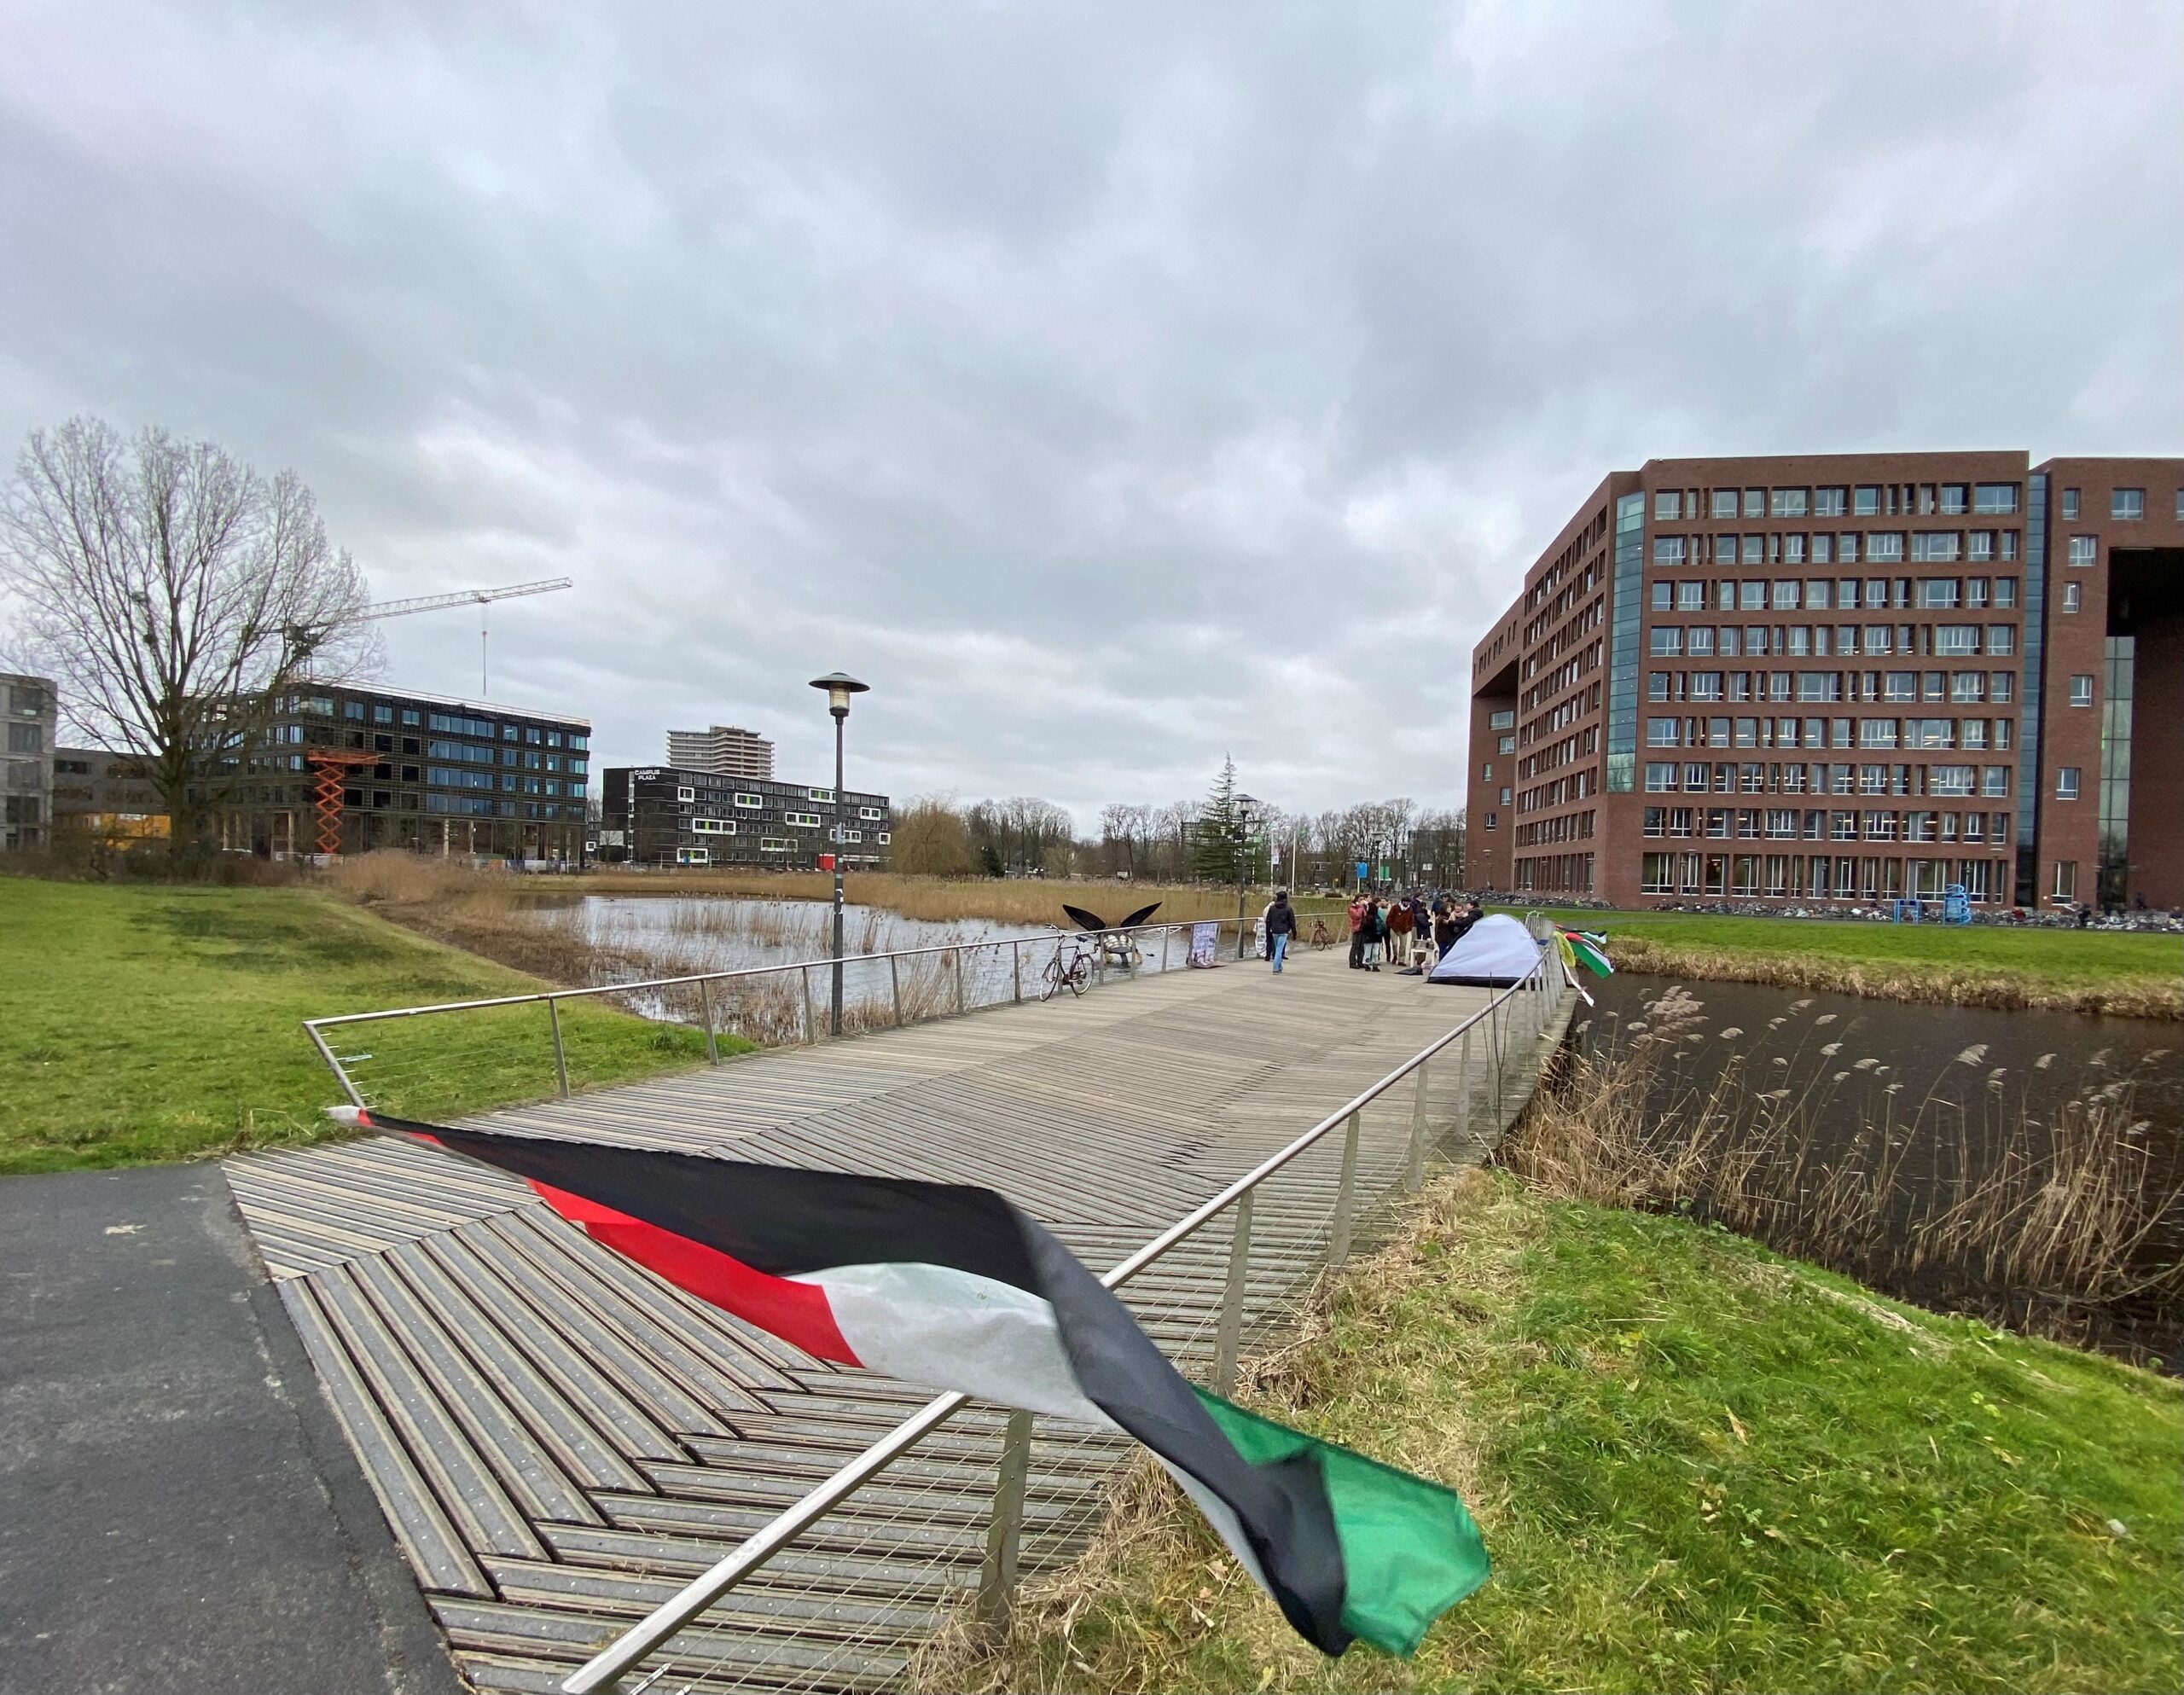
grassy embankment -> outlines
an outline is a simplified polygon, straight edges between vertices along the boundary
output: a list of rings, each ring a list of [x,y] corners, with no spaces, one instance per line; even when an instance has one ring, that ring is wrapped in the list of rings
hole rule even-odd
[[[1910,1001],[2004,1008],[2037,1007],[2094,1013],[2184,1019],[2184,936],[2034,927],[1957,926],[1742,918],[1712,914],[1557,910],[1552,915],[1573,927],[1605,932],[1619,968],[1694,978],[1750,982]]]
[[[410,933],[329,895],[305,889],[191,887],[55,882],[0,877],[0,1172],[25,1172],[171,1160],[317,1137],[331,1129],[320,1111],[339,1094],[299,1024],[303,1017],[531,991],[545,985],[534,978]],[[555,1076],[545,1014],[536,1006],[363,1028],[341,1049],[375,1054],[356,1068],[394,1109],[426,1117],[551,1094]],[[595,1003],[568,1005],[561,1015],[573,1086],[613,1082],[703,1059],[700,1035],[659,1025]]]
[[[2184,1398],[2177,1384],[2100,1358],[1899,1306],[1735,1236],[1680,1220],[1539,1199],[1504,1173],[1464,1172],[1434,1183],[1391,1247],[1353,1271],[1300,1344],[1258,1371],[1255,1402],[1271,1414],[1461,1488],[1482,1524],[1496,1566],[1489,1585],[1442,1620],[1409,1663],[1362,1649],[1329,1663],[1303,1645],[1150,1467],[1135,1476],[1103,1540],[1080,1565],[1029,1593],[1014,1634],[996,1654],[942,1651],[929,1667],[928,1686],[1008,1689],[1454,1690],[1474,1688],[2132,1691],[2184,1687],[2177,1595],[2184,1577]]]

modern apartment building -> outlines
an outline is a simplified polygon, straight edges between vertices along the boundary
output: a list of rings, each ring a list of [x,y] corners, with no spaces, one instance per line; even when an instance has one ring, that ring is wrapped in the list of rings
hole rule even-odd
[[[171,827],[164,798],[140,760],[131,755],[96,749],[57,747],[53,758],[52,819],[55,835],[116,846],[136,841],[166,839]]]
[[[763,864],[803,869],[816,868],[820,855],[834,850],[834,798],[832,787],[801,786],[672,768],[610,768],[605,774],[603,810],[607,838],[615,845],[601,854],[647,865]],[[873,868],[885,863],[892,832],[888,797],[845,790],[849,820],[839,850],[845,866]]]
[[[0,850],[41,849],[50,845],[54,750],[58,695],[49,679],[0,672]]]
[[[467,700],[346,686],[307,688],[283,700],[264,752],[222,798],[217,821],[221,846],[276,857],[319,851],[322,839],[345,855],[395,846],[434,854],[578,862],[584,854],[590,726],[587,719]]]
[[[1671,898],[1827,905],[1941,893],[1954,884],[1985,905],[2088,902],[2184,908],[2184,458],[2053,459],[2036,466],[2021,451],[1661,460],[1605,479],[1526,572],[1522,594],[1473,652],[1467,879],[1504,890],[1644,906]]]
[[[667,735],[667,764],[673,768],[702,772],[712,775],[767,780],[773,777],[775,743],[741,728],[716,725],[705,731],[668,731]]]

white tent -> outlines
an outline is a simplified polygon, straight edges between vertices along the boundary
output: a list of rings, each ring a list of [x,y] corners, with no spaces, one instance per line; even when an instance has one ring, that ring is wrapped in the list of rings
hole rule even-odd
[[[1435,983],[1505,987],[1524,979],[1537,966],[1542,951],[1520,920],[1506,914],[1490,914],[1481,918],[1450,949],[1432,971],[1429,980]]]

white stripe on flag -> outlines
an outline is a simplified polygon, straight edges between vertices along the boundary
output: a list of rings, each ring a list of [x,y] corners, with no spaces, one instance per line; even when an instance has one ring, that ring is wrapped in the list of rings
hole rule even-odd
[[[841,1335],[864,1366],[906,1381],[959,1390],[987,1401],[1113,1429],[1112,1421],[1083,1396],[1061,1343],[1051,1304],[1041,1297],[978,1274],[925,1263],[882,1263],[830,1268],[792,1279],[823,1290]]]

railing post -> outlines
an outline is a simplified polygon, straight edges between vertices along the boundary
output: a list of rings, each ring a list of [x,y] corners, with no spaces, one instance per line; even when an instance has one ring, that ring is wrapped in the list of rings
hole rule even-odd
[[[891,954],[889,960],[891,990],[895,1027],[901,1028],[903,1023],[903,1017],[899,973],[899,957]]]
[[[1346,1119],[1341,1168],[1329,1255],[1330,1266],[1339,1268],[1346,1263],[1352,1243],[1355,1176],[1360,1136],[1360,1113],[1353,1111]]]
[[[1021,1003],[1023,992],[1021,972],[1021,939],[1014,939],[1011,941],[1012,956],[1012,975],[1013,1002]]]
[[[1459,1133],[1468,1140],[1470,1128],[1470,1100],[1473,1081],[1471,1071],[1472,1039],[1471,1031],[1467,1027],[1461,1039],[1459,1065],[1460,1085],[1457,1092],[1456,1122]]]
[[[1493,1097],[1490,1127],[1492,1132],[1498,1135],[1501,1129],[1503,1099],[1503,1060],[1506,1021],[1502,1016],[1502,1009],[1498,1001],[1489,1006],[1489,1047],[1492,1061]]]
[[[549,996],[547,1000],[560,1099],[566,1100],[570,1094],[566,1055],[556,1000]]]
[[[1240,1343],[1245,1290],[1249,1263],[1255,1190],[1246,1189],[1234,1204],[1234,1218],[1228,1275],[1218,1325],[1213,1388],[1216,1393],[1225,1396],[1234,1393]]]
[[[810,981],[810,968],[808,965],[799,970],[804,1008],[804,1021],[806,1045],[816,1045],[819,1038]]]
[[[1421,1187],[1426,1144],[1427,1138],[1427,1107],[1428,1065],[1421,1061],[1416,1071],[1413,1100],[1411,1135],[1405,1180],[1406,1190],[1414,1193]]]
[[[996,1633],[1007,1630],[1017,1583],[1018,1557],[1032,1423],[1031,1413],[1019,1410],[1009,1415],[1003,1434],[977,1600],[979,1622]]]
[[[964,949],[959,947],[954,950],[955,1009],[957,1015],[962,1015],[966,1010],[963,959]]]
[[[1169,969],[1170,952],[1170,944],[1173,933],[1171,926],[1162,926],[1162,951],[1160,969],[1164,973]]]
[[[702,1016],[709,1065],[718,1066],[719,1059],[710,989],[710,979],[701,979],[700,984]]]

